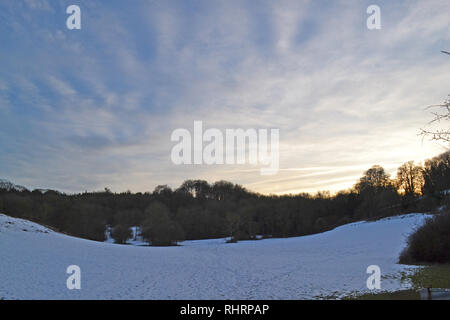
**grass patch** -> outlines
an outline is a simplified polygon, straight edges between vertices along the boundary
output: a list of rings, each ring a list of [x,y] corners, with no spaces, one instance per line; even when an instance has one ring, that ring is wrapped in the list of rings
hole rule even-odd
[[[450,289],[450,264],[445,264],[443,265],[436,265],[424,266],[423,268],[419,268],[410,272],[401,274],[401,281],[410,283],[413,288],[406,290],[402,290],[394,292],[389,292],[367,293],[359,295],[353,295],[343,298],[347,300],[420,300],[420,290],[424,288],[437,288]]]
[[[418,291],[414,290],[400,290],[402,291],[391,292],[373,293],[369,293],[365,294],[355,297],[350,298],[350,299],[361,300],[420,300],[420,294]]]
[[[438,265],[426,266],[409,275],[413,288],[417,289],[428,288],[445,288],[450,289],[450,264],[443,265]]]

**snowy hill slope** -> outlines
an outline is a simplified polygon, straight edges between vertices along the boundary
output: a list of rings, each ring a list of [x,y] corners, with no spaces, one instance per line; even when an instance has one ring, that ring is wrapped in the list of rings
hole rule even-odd
[[[187,241],[178,247],[139,247],[90,241],[60,234],[28,221],[0,215],[0,298],[7,299],[304,299],[366,290],[366,268],[370,265],[378,265],[382,269],[382,290],[396,290],[406,286],[393,276],[409,268],[396,264],[398,256],[404,246],[407,235],[417,226],[423,223],[426,215],[412,214],[373,222],[352,223],[325,233],[304,237],[241,242],[236,244],[226,244],[220,239],[213,240]],[[81,290],[67,290],[66,285],[68,265],[78,265],[81,269]]]

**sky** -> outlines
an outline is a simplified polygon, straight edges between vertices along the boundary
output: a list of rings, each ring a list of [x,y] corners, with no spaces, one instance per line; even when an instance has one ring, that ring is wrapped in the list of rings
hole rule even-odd
[[[417,133],[433,118],[426,106],[442,103],[450,93],[450,58],[439,51],[450,49],[449,2],[440,0],[357,1],[295,0],[290,1],[248,0],[110,1],[6,0],[0,3],[0,177],[31,188],[49,188],[71,193],[109,188],[114,191],[152,191],[157,185],[166,184],[176,189],[185,179],[227,180],[265,194],[277,194],[341,190],[352,186],[365,170],[376,164],[381,165],[394,176],[397,167],[409,160],[422,161],[445,151],[447,146],[421,138]],[[280,169],[276,175],[262,176],[258,165],[175,165],[171,159],[171,133],[178,128],[193,130],[194,121],[202,121],[205,128],[230,129],[279,129]],[[81,8],[81,30],[68,30],[66,8],[73,3]],[[381,8],[381,30],[367,29],[367,7],[375,4]]]

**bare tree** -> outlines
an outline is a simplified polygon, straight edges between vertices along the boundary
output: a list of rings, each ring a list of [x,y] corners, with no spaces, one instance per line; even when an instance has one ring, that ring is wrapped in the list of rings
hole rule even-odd
[[[427,124],[430,125],[448,121],[450,120],[450,99],[447,99],[443,104],[437,105],[433,105],[426,108],[428,109],[432,109],[432,113],[435,118]],[[447,129],[421,129],[420,135],[423,137],[430,137],[432,140],[445,142],[450,143],[450,127],[447,127]],[[441,51],[442,53],[450,55],[450,52],[445,51]]]
[[[369,189],[371,190],[388,188],[392,185],[389,174],[385,172],[384,168],[378,165],[374,165],[373,167],[364,172],[364,175],[360,179],[358,183],[353,187],[359,194]]]
[[[450,120],[450,99],[447,99],[443,104],[439,105],[433,105],[426,108],[429,109],[433,109],[432,113],[435,118],[427,124],[430,125],[443,122]],[[420,135],[424,137],[429,137],[433,140],[439,141],[450,142],[450,128],[444,129],[435,129],[437,130],[423,129],[422,127]]]
[[[424,184],[423,169],[420,165],[415,165],[413,161],[409,161],[398,168],[397,173],[396,184],[398,189],[406,195],[413,196],[421,193]]]

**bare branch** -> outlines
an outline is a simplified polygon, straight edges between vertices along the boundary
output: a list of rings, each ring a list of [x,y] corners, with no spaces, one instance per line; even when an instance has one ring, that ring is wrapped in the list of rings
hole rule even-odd
[[[434,108],[436,111],[430,112],[435,118],[427,124],[430,125],[436,123],[440,123],[443,121],[450,121],[450,98],[443,103],[444,104],[438,105],[432,105],[427,107],[426,109]],[[450,128],[448,129],[433,130],[421,129],[420,135],[424,138],[429,136],[431,140],[438,141],[450,142]]]

